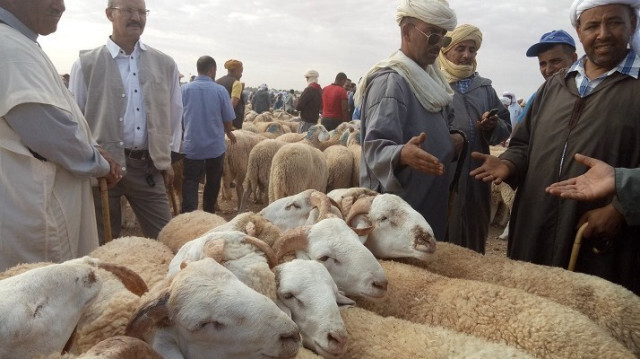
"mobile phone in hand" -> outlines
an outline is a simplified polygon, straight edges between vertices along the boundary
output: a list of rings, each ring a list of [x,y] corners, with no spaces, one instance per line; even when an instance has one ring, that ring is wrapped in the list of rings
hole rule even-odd
[[[490,117],[497,115],[497,114],[499,110],[500,109],[495,108],[490,110],[487,116],[487,118]]]

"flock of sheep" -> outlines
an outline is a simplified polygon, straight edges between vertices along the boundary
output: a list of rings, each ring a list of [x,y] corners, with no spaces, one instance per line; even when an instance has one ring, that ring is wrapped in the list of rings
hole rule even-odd
[[[236,131],[237,143],[228,148],[223,195],[231,196],[229,183],[235,182],[240,210],[252,199],[267,205],[259,212],[242,212],[230,220],[201,211],[182,214],[172,219],[155,240],[137,237],[122,237],[98,248],[88,256],[59,264],[42,263],[19,265],[0,274],[0,358],[447,358],[635,358],[640,356],[640,298],[620,286],[593,276],[496,257],[487,257],[454,245],[436,242],[431,228],[424,218],[399,197],[356,187],[359,151],[357,126],[346,124],[331,133],[316,125],[306,134],[295,134],[295,122],[272,114],[248,115],[243,131]]]

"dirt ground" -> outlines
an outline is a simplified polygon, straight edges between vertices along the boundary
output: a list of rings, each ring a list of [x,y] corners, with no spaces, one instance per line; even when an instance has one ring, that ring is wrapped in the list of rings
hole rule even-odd
[[[503,227],[490,226],[486,247],[486,255],[506,256],[507,241],[496,238],[501,234],[504,229]],[[220,194],[218,201],[218,209],[216,213],[224,218],[228,221],[236,216],[237,202],[234,188],[232,189],[233,195],[231,200],[225,201]],[[134,215],[127,203],[124,213],[126,223],[121,232],[121,236],[143,236],[139,226],[135,221]],[[266,205],[256,204],[249,200],[248,205],[248,211],[258,212]],[[202,202],[202,185],[199,195]]]

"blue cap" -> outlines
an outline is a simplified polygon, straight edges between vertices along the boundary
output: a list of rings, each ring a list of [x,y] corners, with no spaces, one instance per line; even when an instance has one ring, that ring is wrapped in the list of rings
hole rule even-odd
[[[536,43],[527,50],[526,55],[528,57],[535,57],[539,55],[540,49],[545,47],[549,44],[565,44],[569,45],[575,49],[576,48],[574,39],[566,31],[562,30],[553,30],[553,31],[546,33],[540,38],[540,42]]]

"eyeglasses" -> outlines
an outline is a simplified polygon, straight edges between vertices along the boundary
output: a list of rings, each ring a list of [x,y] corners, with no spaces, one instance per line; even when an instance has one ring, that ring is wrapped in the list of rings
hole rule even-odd
[[[452,40],[452,38],[448,36],[446,36],[436,33],[427,34],[422,31],[414,24],[412,24],[415,29],[420,33],[426,37],[428,45],[434,46],[441,42],[442,40],[442,46],[445,47],[449,46]]]
[[[110,9],[115,9],[126,13],[131,17],[136,13],[141,17],[145,17],[149,14],[150,10],[146,9],[125,8],[118,7],[110,7]]]

